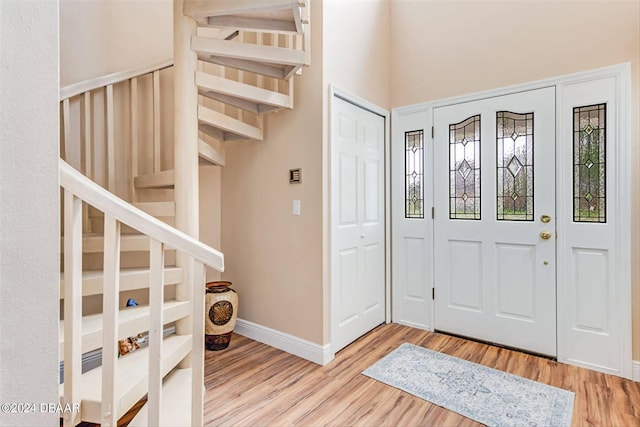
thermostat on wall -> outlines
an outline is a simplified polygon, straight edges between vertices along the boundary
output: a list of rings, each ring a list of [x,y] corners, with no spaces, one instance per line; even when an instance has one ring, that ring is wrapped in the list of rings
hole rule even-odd
[[[298,168],[294,169],[290,169],[289,173],[290,183],[301,183],[301,168]]]

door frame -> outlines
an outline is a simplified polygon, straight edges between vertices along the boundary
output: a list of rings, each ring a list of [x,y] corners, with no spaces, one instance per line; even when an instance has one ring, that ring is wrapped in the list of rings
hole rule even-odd
[[[390,196],[391,180],[390,155],[390,115],[389,111],[334,84],[329,84],[327,137],[328,141],[326,145],[327,149],[323,154],[326,166],[324,175],[327,180],[323,180],[324,206],[323,224],[325,244],[326,249],[323,254],[323,266],[325,281],[325,289],[329,289],[325,296],[325,307],[330,307],[325,312],[325,326],[329,333],[329,340],[330,346],[335,335],[333,320],[337,314],[333,302],[333,296],[336,291],[333,276],[335,269],[332,263],[332,255],[334,250],[333,223],[332,217],[333,195],[331,191],[333,179],[333,175],[337,170],[331,162],[335,142],[332,137],[334,124],[333,116],[335,108],[334,104],[338,98],[357,107],[380,116],[384,119],[384,194],[385,260],[385,323],[391,323],[391,200]],[[335,351],[331,345],[330,358],[335,357]]]
[[[631,153],[631,63],[616,65],[485,91],[396,108],[392,109],[393,125],[393,218],[393,246],[394,250],[392,287],[394,298],[393,322],[433,331],[435,323],[433,299],[427,297],[422,305],[428,313],[427,319],[420,321],[413,315],[407,316],[400,300],[399,290],[403,285],[399,264],[401,231],[407,228],[403,213],[404,188],[403,181],[403,159],[399,159],[404,142],[401,138],[404,128],[397,129],[403,123],[410,122],[412,117],[423,117],[425,134],[425,147],[433,150],[433,141],[428,131],[433,125],[433,109],[458,104],[554,86],[556,90],[556,205],[567,195],[560,183],[561,161],[564,156],[557,141],[561,141],[563,131],[562,120],[562,96],[564,86],[612,77],[616,80],[616,123],[618,144],[614,147],[615,157],[611,168],[612,182],[619,197],[609,209],[615,211],[618,218],[615,234],[617,260],[615,265],[620,292],[616,304],[620,319],[617,325],[621,337],[620,350],[620,368],[618,372],[607,372],[630,379],[632,375],[632,336],[631,237],[629,232],[631,224],[631,169],[630,165]],[[568,352],[568,344],[564,339],[564,331],[571,327],[571,318],[561,315],[562,308],[567,306],[563,276],[565,272],[562,266],[564,261],[560,247],[565,218],[560,218],[558,211],[557,231],[558,235],[556,295],[557,293],[557,343],[558,361],[593,368],[562,357]],[[431,254],[423,259],[431,288],[434,279],[433,240],[433,219],[426,213],[422,226],[427,228],[426,236],[422,236],[430,246]],[[432,154],[425,159],[425,180],[433,181],[433,166],[427,163],[427,158],[433,160]],[[425,191],[425,213],[433,206],[433,199],[427,200]],[[433,189],[428,193],[433,196]]]

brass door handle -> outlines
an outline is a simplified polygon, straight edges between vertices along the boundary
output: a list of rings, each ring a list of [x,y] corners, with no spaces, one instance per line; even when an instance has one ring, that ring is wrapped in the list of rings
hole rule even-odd
[[[551,238],[552,237],[552,233],[549,231],[543,231],[541,232],[540,233],[540,237],[545,240],[547,240]]]
[[[551,217],[550,216],[545,214],[546,215],[541,215],[540,220],[544,223],[549,223],[551,221]]]

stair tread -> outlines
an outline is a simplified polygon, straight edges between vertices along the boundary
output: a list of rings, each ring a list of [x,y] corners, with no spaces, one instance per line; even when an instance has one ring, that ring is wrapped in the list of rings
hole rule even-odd
[[[232,105],[256,113],[260,113],[282,108],[292,108],[291,100],[289,96],[281,93],[261,88],[251,85],[197,71],[196,74],[196,84],[199,88],[200,94]]]
[[[304,52],[296,49],[276,47],[272,46],[252,44],[226,40],[213,39],[197,36],[193,36],[191,46],[193,50],[199,53],[201,59],[205,61],[207,56],[238,60],[249,61],[272,66],[284,66],[301,67],[305,64]]]
[[[149,287],[149,268],[121,268],[120,273],[120,291],[126,291],[145,288]],[[83,296],[92,295],[97,295],[102,293],[103,270],[86,270],[82,272],[82,286]],[[165,285],[173,285],[182,282],[183,278],[183,267],[165,266]],[[64,273],[60,273],[60,284],[61,288],[60,295],[64,297]]]
[[[150,309],[148,305],[122,308],[119,312],[119,340],[148,330]],[[101,348],[102,344],[103,313],[99,313],[82,317],[82,353]],[[164,320],[166,324],[187,316],[191,313],[191,303],[188,301],[182,301],[170,300],[165,302],[163,306]],[[64,354],[64,320],[59,321],[59,336],[60,360],[63,360]]]
[[[199,139],[199,157],[204,160],[218,166],[226,166],[226,158],[224,150],[218,150],[208,143],[201,139]]]
[[[144,347],[122,357],[117,360],[115,384],[116,396],[118,396],[118,413],[116,418],[120,418],[141,398],[146,394],[148,383],[148,363],[149,355],[148,347]],[[99,367],[82,374],[80,381],[81,411],[81,420],[96,423],[101,423],[102,369]],[[162,371],[164,376],[191,352],[192,340],[191,335],[173,335],[163,339],[163,362]],[[64,402],[64,383],[59,386],[60,396],[60,403]]]
[[[229,133],[243,137],[246,139],[261,140],[263,139],[262,129],[251,125],[208,108],[200,105],[198,107],[198,118],[199,124],[213,127]]]
[[[239,2],[235,0],[218,0],[215,2],[199,0],[186,0],[184,6],[184,14],[196,18],[218,16],[239,15],[253,17],[257,17],[286,19],[291,10],[299,5],[299,0],[255,0]]]
[[[170,373],[164,380],[162,389],[161,410],[161,426],[191,426],[191,403],[192,381],[192,368],[177,369]],[[142,427],[148,425],[148,405],[145,403],[137,414],[129,424],[130,427]]]
[[[156,217],[171,217],[175,216],[175,210],[176,206],[175,202],[171,201],[154,201],[152,202],[137,202],[133,203],[134,206]]]
[[[175,170],[171,169],[158,172],[136,176],[134,179],[134,184],[136,188],[152,188],[169,187],[173,186],[175,181],[174,171]]]
[[[121,233],[120,242],[121,252],[142,251],[149,251],[149,236],[138,233]],[[89,233],[83,234],[82,241],[82,249],[83,253],[101,253],[104,249],[104,237],[102,233]],[[64,237],[62,235],[60,245],[60,252],[64,253]]]
[[[133,202],[132,205],[139,209],[144,211],[149,214],[158,217],[168,217],[175,216],[175,201],[152,201],[150,202]],[[91,206],[89,208],[89,217],[100,217],[104,216],[103,212]],[[127,235],[140,234],[138,233],[124,233],[123,231],[122,235]],[[148,187],[138,187],[141,188],[150,188]]]

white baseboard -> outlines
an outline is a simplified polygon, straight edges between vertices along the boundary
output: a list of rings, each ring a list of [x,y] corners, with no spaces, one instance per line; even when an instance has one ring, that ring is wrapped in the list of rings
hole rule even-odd
[[[325,365],[334,359],[330,344],[320,345],[274,329],[241,319],[237,319],[237,321],[234,332],[238,334],[292,354],[320,365]]]
[[[640,382],[640,360],[636,360],[632,361],[632,377],[633,381]]]

